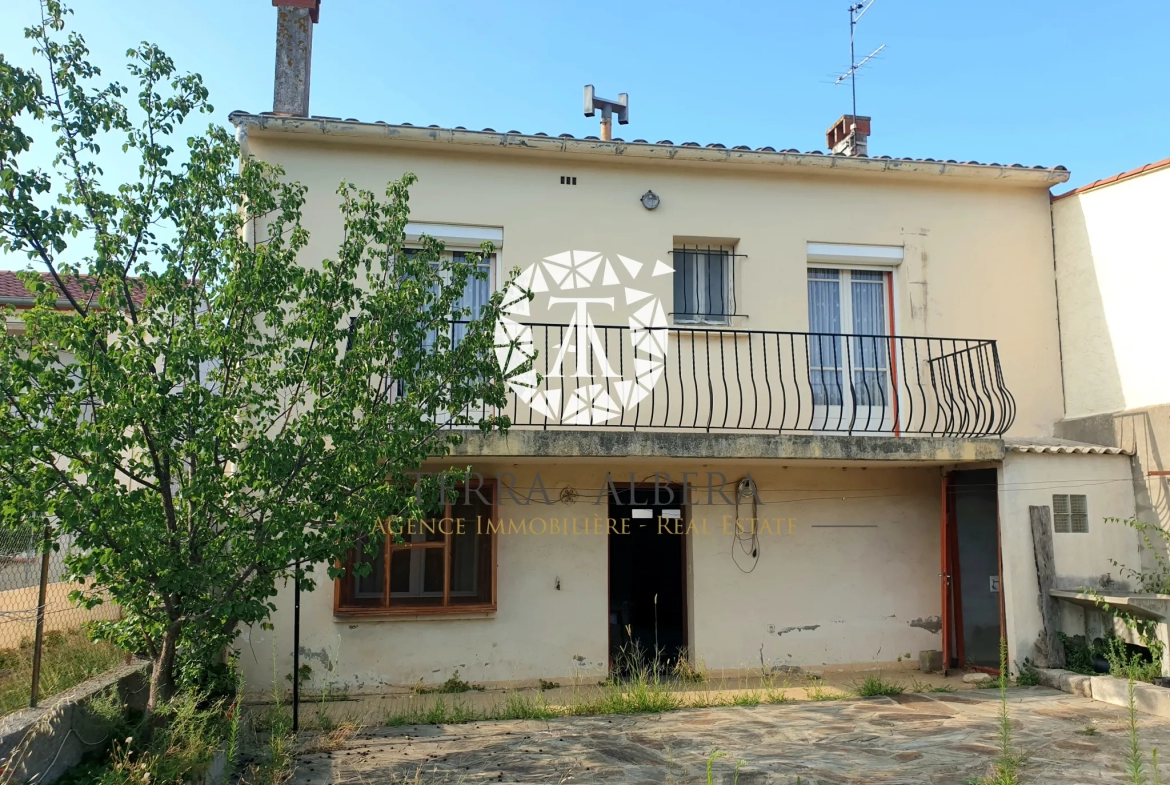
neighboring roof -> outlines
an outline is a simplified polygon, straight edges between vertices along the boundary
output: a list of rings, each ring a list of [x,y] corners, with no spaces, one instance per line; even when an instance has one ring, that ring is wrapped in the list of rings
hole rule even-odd
[[[32,306],[34,300],[33,296],[13,271],[0,270],[0,304]],[[62,275],[62,280],[67,291],[79,302],[88,302],[96,299],[97,292],[94,284],[95,278],[88,275],[74,276]],[[134,299],[136,303],[141,303],[145,293],[138,287]],[[51,284],[55,284],[53,276],[47,273],[41,273],[42,279]],[[69,305],[68,299],[63,296],[57,300],[58,305]]]
[[[777,150],[772,147],[727,146],[722,144],[676,143],[670,140],[651,142],[645,139],[604,141],[592,136],[578,138],[568,134],[553,136],[544,133],[526,134],[514,130],[503,133],[490,128],[477,131],[464,128],[421,127],[406,123],[398,125],[319,116],[301,118],[235,111],[229,117],[230,121],[245,132],[279,132],[330,137],[365,142],[453,144],[484,149],[490,148],[584,155],[605,155],[613,157],[701,162],[776,165],[857,173],[895,172],[904,174],[939,175],[996,180],[1018,184],[1048,187],[1068,180],[1068,170],[1062,166],[1049,167],[948,160],[877,157],[857,157],[791,149]]]
[[[1010,452],[1032,453],[1069,454],[1118,455],[1132,455],[1133,451],[1120,448],[1055,438],[1029,438],[1009,437],[1004,440],[1006,450]]]
[[[1053,201],[1094,190],[1109,185],[1156,171],[1163,168],[1170,167],[1170,157],[1155,162],[1149,163],[1137,168],[1098,180],[1053,197]]]

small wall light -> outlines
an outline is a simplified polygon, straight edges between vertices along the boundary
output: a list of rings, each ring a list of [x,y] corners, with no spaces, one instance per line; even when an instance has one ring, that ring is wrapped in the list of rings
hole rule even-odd
[[[654,210],[660,205],[660,197],[651,190],[649,190],[644,194],[642,195],[640,201],[645,208],[649,210]]]

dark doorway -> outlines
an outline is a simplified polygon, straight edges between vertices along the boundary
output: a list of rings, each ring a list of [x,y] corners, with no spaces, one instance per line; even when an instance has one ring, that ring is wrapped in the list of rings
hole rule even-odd
[[[615,523],[608,536],[609,560],[609,639],[611,667],[620,674],[642,666],[671,667],[684,654],[687,643],[686,621],[685,537],[681,523],[687,511],[681,503],[681,488],[660,488],[656,501],[654,488],[620,489],[610,497],[609,516]]]
[[[948,475],[947,522],[947,546],[952,588],[952,625],[943,632],[951,638],[952,666],[972,666],[998,670],[1001,629],[1001,582],[998,531],[998,480],[996,469],[955,471]]]

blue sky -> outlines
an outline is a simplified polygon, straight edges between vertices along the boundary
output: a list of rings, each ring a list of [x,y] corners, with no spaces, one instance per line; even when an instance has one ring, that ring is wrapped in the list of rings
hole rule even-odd
[[[614,131],[623,138],[823,150],[825,129],[850,107],[848,87],[832,85],[834,75],[848,68],[848,3],[843,0],[799,0],[598,4],[582,2],[515,3],[324,0],[314,42],[312,113],[358,119],[582,135],[597,133],[596,121],[582,117],[581,86],[591,82],[604,98],[630,93],[631,123]],[[874,117],[869,154],[1068,166],[1075,186],[1170,155],[1170,101],[1166,100],[1170,71],[1162,3],[1029,0],[952,3],[935,0],[878,0],[859,25],[858,54],[887,44],[858,80],[858,112]],[[85,35],[106,77],[125,80],[123,51],[144,39],[160,44],[182,68],[203,73],[221,122],[232,109],[271,110],[276,9],[266,0],[75,0],[75,27]],[[38,14],[38,0],[5,0],[0,52],[22,64],[32,60],[20,30]]]

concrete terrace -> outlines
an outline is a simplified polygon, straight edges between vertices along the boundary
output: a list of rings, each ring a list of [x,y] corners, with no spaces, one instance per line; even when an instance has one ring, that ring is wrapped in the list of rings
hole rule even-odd
[[[841,701],[681,710],[662,714],[568,718],[543,721],[510,721],[378,729],[361,732],[334,750],[301,756],[293,782],[299,785],[408,782],[413,783],[697,783],[706,782],[706,762],[714,749],[727,753],[712,766],[714,782],[733,784],[739,760],[738,784],[801,783],[805,785],[966,783],[987,773],[996,754],[999,690],[969,690],[959,693],[906,695]],[[1042,687],[1010,689],[1009,706],[1016,749],[1026,756],[1021,779],[1033,785],[1121,782],[1124,772],[1124,753],[1128,742],[1126,714],[1122,709]],[[1170,726],[1159,718],[1139,715],[1143,750],[1170,745]]]

